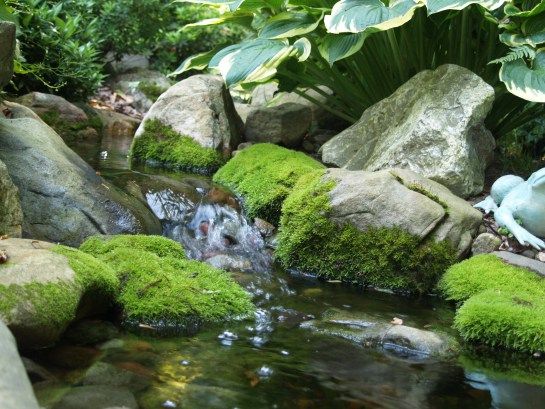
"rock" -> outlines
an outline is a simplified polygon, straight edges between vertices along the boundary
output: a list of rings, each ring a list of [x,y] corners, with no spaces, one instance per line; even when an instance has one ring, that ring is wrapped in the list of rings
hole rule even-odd
[[[255,218],[254,220],[254,224],[257,228],[262,236],[263,238],[269,237],[273,235],[275,230],[275,226],[268,222],[260,218]]]
[[[440,184],[405,169],[392,169],[375,172],[353,171],[342,169],[329,169],[324,179],[337,181],[337,185],[330,193],[332,209],[330,219],[341,226],[349,222],[362,232],[374,227],[397,227],[424,240],[429,237],[438,242],[448,240],[457,251],[459,257],[466,255],[471,247],[472,239],[476,234],[482,221],[482,214]]]
[[[525,268],[545,277],[545,263],[538,260],[534,260],[524,256],[509,252],[505,251],[497,251],[492,253],[507,263],[515,266]]]
[[[97,234],[139,233],[160,234],[161,224],[145,206],[113,186],[97,175],[93,169],[64,144],[61,138],[28,109],[16,104],[8,104],[14,115],[12,119],[0,118],[0,160],[4,161],[14,184],[18,187],[24,216],[23,223],[23,236],[43,240],[77,246],[87,237]]]
[[[217,255],[205,260],[206,263],[216,268],[227,271],[248,271],[252,269],[252,265],[250,261],[246,259],[241,257],[237,257],[221,254],[222,255]]]
[[[539,252],[536,257],[537,260],[541,262],[545,262],[545,252]]]
[[[110,69],[115,73],[120,74],[135,70],[148,70],[150,65],[148,56],[142,55],[124,54],[118,59],[112,52],[108,52],[106,56],[106,60],[109,61]]]
[[[356,313],[335,309],[330,309],[324,313],[322,319],[303,322],[300,327],[321,333],[344,338],[368,347],[379,347],[387,349],[404,357],[435,357],[448,358],[457,354],[459,349],[457,342],[451,337],[447,335],[403,325],[395,325],[388,322],[378,322],[375,318],[360,313]]]
[[[166,91],[172,85],[170,81],[166,76],[159,72],[146,69],[137,69],[130,72],[124,73],[115,77],[112,84],[112,89],[117,92],[124,94],[132,99],[132,105],[139,111],[143,113],[147,112],[161,93]]]
[[[107,341],[116,337],[119,335],[119,331],[111,322],[98,320],[84,320],[70,327],[65,333],[63,338],[76,345],[92,345]]]
[[[482,233],[477,236],[473,243],[472,247],[472,251],[473,255],[491,253],[498,250],[501,244],[501,239],[495,235],[490,233]]]
[[[483,123],[494,102],[494,89],[467,69],[453,65],[444,65],[433,71],[422,71],[403,85],[389,97],[379,102],[365,111],[359,121],[326,143],[321,149],[323,162],[348,169],[374,171],[393,167],[409,169],[446,186],[455,194],[465,198],[482,192],[484,183],[484,171],[492,159],[496,141]]]
[[[36,348],[48,346],[55,342],[77,315],[83,316],[90,313],[102,311],[109,305],[104,300],[102,286],[115,286],[117,281],[115,274],[101,263],[76,250],[72,250],[80,268],[86,259],[88,264],[82,267],[93,269],[93,277],[81,276],[82,272],[75,271],[70,264],[73,259],[60,253],[53,244],[41,241],[11,238],[0,241],[0,250],[7,254],[8,262],[0,265],[0,317],[10,328],[22,348]],[[83,297],[92,291],[93,297]]]
[[[189,136],[201,146],[207,148],[212,148],[220,152],[229,154],[240,142],[240,137],[242,129],[242,122],[236,112],[231,98],[221,77],[209,75],[196,75],[179,82],[170,88],[155,102],[146,115],[142,124],[137,130],[135,140],[144,133],[144,126],[146,122],[155,119],[170,127],[180,135]]]
[[[48,116],[55,116],[59,120],[67,122],[81,122],[86,121],[89,119],[87,115],[83,110],[60,96],[38,92],[32,92],[21,97],[17,98],[16,102],[31,109],[34,112],[41,117]]]
[[[255,87],[252,92],[251,101],[251,107],[260,107],[267,106],[269,102],[271,102],[279,89],[278,84],[274,82],[270,82],[268,83],[260,84]]]
[[[272,107],[266,107],[258,108],[249,113],[245,125],[245,135],[247,140],[253,142],[268,142],[294,148],[300,146],[311,125],[312,117],[312,112],[309,107],[301,104],[291,103],[286,103]]]
[[[141,121],[132,117],[113,111],[97,109],[95,111],[103,124],[102,131],[105,137],[110,138],[132,138],[141,122]]]
[[[237,148],[238,151],[241,151],[254,145],[254,143],[252,142],[242,142],[244,143],[240,143]]]
[[[2,409],[38,409],[39,406],[33,392],[32,387],[18,352],[16,343],[14,338],[4,323],[0,319],[0,367],[2,370],[0,373],[0,400]]]
[[[537,250],[529,249],[525,250],[520,254],[523,256],[532,259],[536,259],[537,254],[538,254]],[[496,248],[495,250],[497,250]]]
[[[0,21],[0,90],[9,83],[13,74],[13,63],[15,55],[16,41],[15,37],[16,31],[16,25],[10,22],[4,21]]]
[[[106,385],[118,387],[125,387],[134,392],[140,391],[148,387],[151,380],[147,377],[125,369],[117,367],[111,364],[103,362],[97,362],[90,367],[86,372],[81,381],[82,385]]]
[[[0,161],[0,235],[7,235],[11,237],[21,237],[22,231],[22,227],[23,215],[17,187],[13,183],[9,175],[6,165]]]
[[[47,381],[52,382],[56,382],[56,377],[50,372],[42,366],[27,358],[22,357],[21,359],[28,375],[32,383]]]
[[[244,124],[245,124],[250,113],[257,109],[257,107],[244,103],[238,102],[234,102],[234,104],[236,111]]]
[[[54,405],[52,409],[112,409],[116,408],[131,409],[138,409],[138,405],[134,396],[127,388],[121,387],[101,385],[88,385],[73,388],[58,402]]]
[[[48,350],[45,354],[48,361],[55,366],[68,369],[76,369],[87,368],[97,360],[101,354],[101,351],[93,348],[87,347],[68,345],[60,345]]]

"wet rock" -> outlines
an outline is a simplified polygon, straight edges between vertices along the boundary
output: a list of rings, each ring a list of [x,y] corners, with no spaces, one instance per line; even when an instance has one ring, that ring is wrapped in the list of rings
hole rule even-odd
[[[245,125],[245,135],[247,140],[253,142],[267,142],[281,145],[293,148],[300,146],[311,125],[312,117],[312,112],[309,107],[301,104],[290,103],[286,103],[279,106],[258,108],[250,113],[247,118]]]
[[[15,339],[3,322],[0,320],[0,368],[2,368],[0,372],[0,400],[2,409],[38,409],[39,407],[33,392],[32,387],[20,357],[19,356]]]
[[[501,243],[501,239],[495,235],[490,233],[482,233],[476,237],[473,243],[472,247],[472,251],[473,255],[484,254],[493,252],[499,249]]]
[[[97,109],[95,110],[102,123],[102,130],[104,137],[111,138],[132,138],[141,122],[141,121],[132,117],[131,117],[114,111]]]
[[[274,234],[275,228],[275,226],[268,222],[260,218],[255,218],[254,220],[254,224],[257,228],[262,236],[262,237],[267,238],[265,237],[270,237]]]
[[[92,363],[98,359],[101,354],[100,351],[94,348],[69,345],[61,345],[53,348],[46,353],[47,360],[55,366],[70,369],[88,368]]]
[[[545,263],[538,260],[534,260],[530,258],[524,256],[509,252],[505,251],[497,251],[492,253],[507,263],[515,266],[525,268],[545,277]]]
[[[242,122],[236,112],[231,98],[221,77],[209,75],[196,75],[177,83],[160,96],[147,113],[142,124],[136,132],[136,138],[143,134],[146,121],[155,119],[168,126],[181,135],[189,136],[203,147],[215,149],[223,153],[230,153],[240,142],[242,127]]]
[[[118,387],[125,387],[133,392],[137,392],[147,388],[152,380],[148,377],[122,368],[119,368],[109,363],[101,362],[97,362],[90,367],[81,380],[82,385],[106,385]]]
[[[160,223],[144,205],[117,189],[97,175],[93,169],[64,144],[63,140],[49,127],[42,122],[32,111],[17,104],[8,104],[14,114],[13,119],[0,118],[0,160],[4,161],[13,182],[19,189],[22,209],[24,214],[23,225],[23,236],[77,246],[88,236],[99,234],[142,233],[157,234],[161,232]]]
[[[112,89],[117,92],[120,92],[132,99],[132,105],[140,112],[144,113],[148,111],[161,93],[166,91],[172,84],[166,76],[159,72],[146,69],[136,69],[116,76],[112,82]],[[153,90],[155,95],[151,95],[149,90]]]
[[[250,261],[239,256],[238,257],[221,254],[212,257],[204,261],[217,269],[221,269],[227,271],[247,271],[252,269],[252,264]]]
[[[16,27],[13,23],[5,21],[0,21],[0,90],[9,83],[13,74],[13,63],[15,56],[16,41],[15,37],[16,31]]]
[[[49,382],[56,382],[57,380],[55,376],[45,368],[31,360],[27,358],[21,357],[22,361],[26,371],[32,383],[48,381]]]
[[[299,326],[316,332],[343,338],[370,347],[381,347],[401,356],[420,358],[425,357],[436,357],[447,358],[457,355],[459,346],[454,338],[447,335],[403,325],[395,325],[389,322],[377,322],[376,318],[360,313],[354,313],[337,309],[331,309],[326,311],[321,319],[304,322]]]
[[[112,409],[116,408],[131,409],[138,409],[138,405],[134,396],[127,388],[102,385],[88,385],[79,387],[72,388],[59,402],[54,405],[52,409]]]
[[[22,212],[18,188],[13,183],[8,172],[6,165],[0,160],[0,235],[7,235],[11,237],[21,237],[22,231],[23,214]]]
[[[465,198],[482,192],[484,184],[484,171],[493,158],[494,138],[484,125],[484,121],[494,102],[494,89],[466,68],[453,65],[444,65],[433,71],[427,70],[419,73],[387,98],[367,109],[358,122],[329,141],[321,148],[323,162],[348,169],[374,171],[393,167],[409,169],[446,186],[454,193]]]
[[[68,341],[76,345],[92,345],[107,341],[119,335],[119,330],[111,323],[107,321],[95,320],[83,320],[70,327],[63,336]]]

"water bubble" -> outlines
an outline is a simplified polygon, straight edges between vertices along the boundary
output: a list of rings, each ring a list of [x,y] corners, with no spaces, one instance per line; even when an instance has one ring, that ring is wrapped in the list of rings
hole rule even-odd
[[[164,408],[169,408],[169,409],[173,408],[177,408],[177,407],[176,403],[170,400],[165,400],[167,401],[163,402],[161,406]]]
[[[231,346],[233,342],[233,341],[238,339],[238,335],[230,331],[226,330],[222,334],[218,335],[218,339],[220,339],[221,344],[225,346]]]
[[[261,366],[256,372],[259,377],[263,378],[267,378],[273,375],[273,370],[269,367],[265,365]]]
[[[260,347],[267,343],[268,340],[266,338],[259,336],[255,336],[251,338],[250,339],[250,343],[256,347]]]

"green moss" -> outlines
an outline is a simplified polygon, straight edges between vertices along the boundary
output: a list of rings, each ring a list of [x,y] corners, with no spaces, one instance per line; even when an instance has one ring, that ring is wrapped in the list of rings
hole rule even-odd
[[[203,322],[219,322],[229,318],[247,314],[254,309],[249,294],[233,281],[227,273],[200,262],[186,259],[180,244],[159,236],[114,236],[112,237],[94,237],[82,244],[81,249],[99,258],[113,268],[123,283],[122,288],[117,297],[118,303],[122,306],[127,325],[144,323],[162,328],[186,327]]]
[[[256,144],[242,151],[221,168],[214,176],[214,181],[231,189],[244,199],[244,207],[249,217],[260,217],[274,224],[278,224],[283,201],[292,190],[294,186],[301,176],[325,167],[321,164],[303,153],[290,150],[271,144]]]
[[[451,267],[441,280],[439,286],[447,299],[464,302],[456,313],[454,326],[465,340],[491,346],[526,352],[545,351],[545,281],[534,273],[526,269],[509,265],[494,255],[480,255]]]
[[[328,278],[340,279],[361,284],[400,291],[425,293],[433,289],[439,277],[455,259],[455,250],[447,243],[421,243],[419,238],[397,228],[370,229],[363,232],[350,225],[339,227],[327,218],[331,208],[328,194],[334,187],[334,181],[322,182],[323,171],[316,171],[302,177],[284,203],[279,234],[279,246],[276,254],[285,267],[309,271]]]
[[[449,210],[449,208],[447,203],[443,201],[436,195],[427,190],[424,186],[421,185],[416,183],[411,184],[406,187],[411,190],[421,194],[427,197],[438,204],[442,206],[448,216]],[[401,180],[400,184],[404,184],[402,180]]]
[[[88,128],[92,128],[96,130],[100,136],[103,126],[102,122],[98,116],[90,116],[88,120],[74,122],[66,121],[60,118],[60,113],[55,111],[49,111],[40,114],[41,119],[57,132],[63,139],[66,143],[71,144],[77,142],[81,139],[80,132]]]
[[[134,139],[130,154],[130,160],[138,162],[157,163],[185,171],[197,173],[209,174],[215,171],[222,165],[224,161],[220,153],[214,149],[202,147],[198,142],[187,136],[180,135],[169,126],[163,124],[158,120],[146,120],[144,132],[138,137]]]
[[[138,85],[138,90],[142,92],[147,98],[155,102],[166,90],[166,89],[160,86],[155,83],[146,81],[141,81]]]

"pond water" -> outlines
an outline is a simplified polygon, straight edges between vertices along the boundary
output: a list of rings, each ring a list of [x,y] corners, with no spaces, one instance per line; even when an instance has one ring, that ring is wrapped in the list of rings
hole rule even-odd
[[[105,140],[98,158],[87,158],[106,179],[129,191],[136,185],[146,193],[143,197],[164,220],[165,234],[182,242],[194,258],[203,259],[225,254],[232,258],[245,261],[241,272],[233,273],[234,278],[252,293],[258,309],[253,319],[208,326],[193,334],[156,337],[153,329],[144,329],[138,334],[123,332],[104,344],[88,347],[95,359],[137,373],[144,386],[133,388],[141,409],[180,408],[426,408],[545,408],[545,388],[536,385],[545,384],[545,380],[520,374],[540,364],[529,358],[508,356],[488,351],[494,362],[480,360],[472,352],[463,352],[460,358],[445,361],[408,353],[395,348],[366,346],[332,334],[316,332],[301,324],[320,319],[327,311],[346,313],[379,322],[389,322],[395,317],[402,319],[405,325],[436,331],[451,332],[453,307],[434,297],[412,298],[357,288],[337,282],[325,282],[308,275],[284,271],[273,263],[269,244],[256,235],[256,229],[233,209],[240,207],[220,188],[213,186],[207,178],[147,168],[128,170],[126,155],[129,142]],[[61,387],[37,389],[37,395],[44,406],[60,390],[76,385],[85,368],[62,369],[54,361],[33,357],[64,381]],[[206,238],[202,234],[201,227],[204,220],[208,220]],[[222,239],[232,236],[232,242],[225,244]]]

